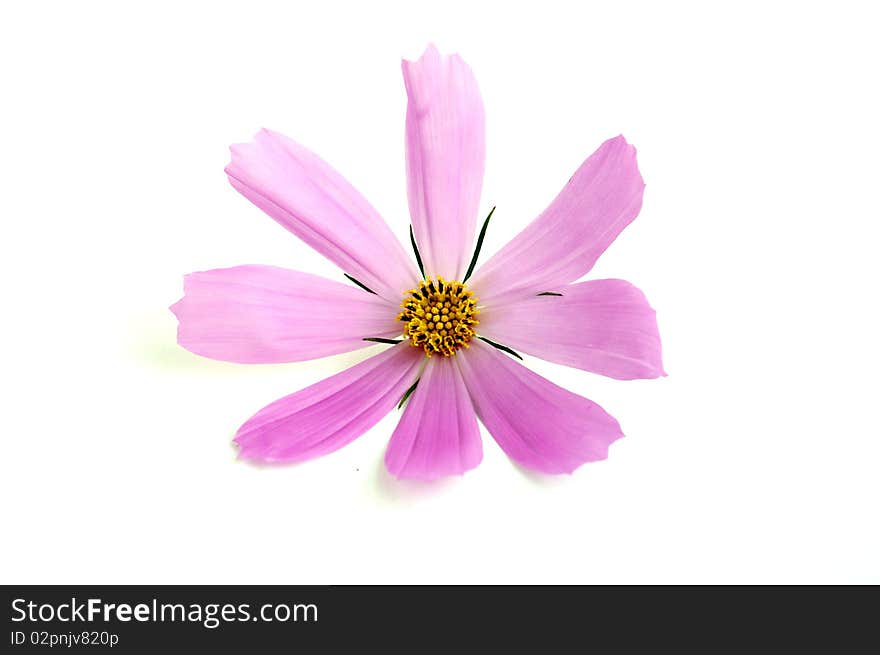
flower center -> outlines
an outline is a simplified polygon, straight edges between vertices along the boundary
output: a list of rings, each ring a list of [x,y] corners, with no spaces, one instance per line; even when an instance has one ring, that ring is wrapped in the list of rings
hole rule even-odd
[[[455,281],[449,282],[438,276],[435,282],[430,277],[420,282],[418,288],[407,291],[401,304],[402,311],[397,318],[404,323],[403,335],[415,348],[422,348],[429,357],[436,353],[451,357],[459,347],[469,348],[469,342],[475,335],[475,326],[479,324],[477,317],[479,313],[473,293],[463,283]]]

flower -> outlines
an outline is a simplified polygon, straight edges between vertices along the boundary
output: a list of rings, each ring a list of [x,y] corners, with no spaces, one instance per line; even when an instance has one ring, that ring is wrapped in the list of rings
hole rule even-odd
[[[473,73],[458,55],[443,56],[431,45],[418,61],[401,64],[409,103],[406,116],[406,165],[412,241],[418,269],[375,209],[340,174],[303,146],[275,132],[261,130],[250,143],[234,145],[226,172],[233,187],[294,234],[339,266],[354,285],[276,267],[253,265],[197,272],[184,277],[185,296],[171,308],[179,320],[178,343],[198,355],[238,363],[271,363],[301,361],[354,350],[380,342],[394,345],[345,371],[269,404],[242,425],[235,437],[242,457],[263,461],[299,462],[334,451],[358,437],[399,404],[407,403],[384,456],[387,469],[397,477],[429,479],[465,472],[481,463],[482,449],[477,416],[509,457],[524,467],[546,473],[571,472],[583,463],[606,458],[609,445],[623,435],[617,421],[596,404],[554,384],[515,361],[516,351],[619,379],[653,378],[664,375],[655,314],[637,287],[618,279],[577,282],[640,210],[644,185],[637,166],[635,149],[621,136],[606,141],[585,161],[545,211],[484,264],[473,270],[491,212],[472,253],[484,170],[485,122],[482,100]]]

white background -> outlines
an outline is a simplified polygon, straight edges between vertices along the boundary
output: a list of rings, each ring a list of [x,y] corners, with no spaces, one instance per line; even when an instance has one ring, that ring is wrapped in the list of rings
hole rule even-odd
[[[0,185],[3,353],[0,578],[5,583],[705,582],[880,582],[878,352],[878,22],[867,3],[735,3],[729,11],[703,4],[407,2],[393,3],[20,3],[0,11]],[[396,413],[342,451],[298,466],[262,467],[238,461],[230,440],[238,425],[266,403],[353,364],[379,348],[320,361],[274,366],[240,366],[201,359],[175,346],[176,321],[167,307],[181,296],[183,273],[244,263],[277,264],[340,278],[340,273],[237,194],[226,182],[227,146],[266,126],[290,135],[322,155],[363,192],[404,239],[408,223],[403,158],[404,93],[399,58],[416,59],[429,41],[462,55],[476,71],[487,110],[488,152],[482,209],[498,206],[484,251],[485,258],[544,208],[584,158],[606,138],[622,133],[636,146],[647,187],[642,214],[604,255],[589,277],[623,277],[641,287],[658,311],[668,379],[619,382],[528,358],[535,370],[599,403],[620,420],[627,437],[612,447],[610,459],[560,478],[535,478],[512,465],[486,433],[483,465],[463,477],[432,485],[394,482],[380,464]]]

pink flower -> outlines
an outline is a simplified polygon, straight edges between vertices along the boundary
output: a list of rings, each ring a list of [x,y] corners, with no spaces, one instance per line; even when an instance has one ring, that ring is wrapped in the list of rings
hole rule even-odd
[[[514,350],[618,379],[652,378],[664,375],[655,314],[640,291],[625,281],[612,279],[577,282],[640,210],[644,186],[633,149],[621,136],[606,141],[579,168],[546,210],[470,276],[483,236],[471,258],[484,169],[485,121],[481,96],[471,69],[456,55],[442,57],[432,45],[417,62],[402,62],[408,101],[406,121],[406,163],[413,241],[422,275],[376,210],[338,173],[306,148],[279,134],[264,129],[248,144],[235,145],[226,171],[232,185],[266,213],[340,267],[357,286],[270,266],[251,265],[193,273],[185,277],[185,296],[171,308],[179,319],[178,343],[196,354],[231,362],[270,363],[300,361],[355,350],[379,341],[396,344],[339,374],[269,404],[241,426],[235,438],[242,457],[263,461],[302,461],[334,451],[358,437],[405,399],[406,405],[386,451],[385,464],[394,476],[427,479],[463,473],[479,464],[483,454],[477,416],[510,458],[527,468],[547,473],[571,472],[585,462],[604,459],[610,444],[623,435],[617,421],[596,404],[553,384],[513,359]]]

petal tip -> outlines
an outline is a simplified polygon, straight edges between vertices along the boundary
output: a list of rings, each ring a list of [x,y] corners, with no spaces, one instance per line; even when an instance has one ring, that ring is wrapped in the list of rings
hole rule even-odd
[[[236,457],[237,460],[264,463],[271,461],[259,448],[248,442],[247,433],[243,432],[242,426],[231,441],[238,451]]]
[[[462,477],[467,473],[475,468],[476,465],[466,468],[451,470],[413,470],[409,469],[405,466],[397,470],[392,470],[386,461],[386,470],[396,481],[434,482],[455,477]]]
[[[439,59],[441,56],[439,50],[433,42],[429,42],[421,54],[417,59],[411,60],[402,57],[402,61],[404,65],[414,65],[430,59]]]
[[[181,319],[182,306],[187,296],[184,296],[169,306],[168,310],[175,315],[179,322]]]
[[[266,139],[273,139],[279,137],[278,133],[264,127],[262,127],[254,133],[249,141],[237,142],[229,145],[230,159],[224,170],[228,175],[232,175],[230,169],[236,162],[241,160],[247,156],[249,151],[253,150],[260,142]]]
[[[393,451],[389,448],[385,452],[384,463],[387,472],[394,478],[401,481],[408,480],[413,481],[430,482],[453,477],[461,477],[481,464],[483,456],[482,447],[462,457],[457,464],[447,465],[442,464],[431,467],[426,465],[412,466],[409,460],[403,460],[393,457]]]
[[[228,162],[224,168],[224,171],[231,183],[235,177],[235,169],[237,165],[245,156],[245,150],[251,145],[248,143],[236,143],[229,146],[229,158]]]

